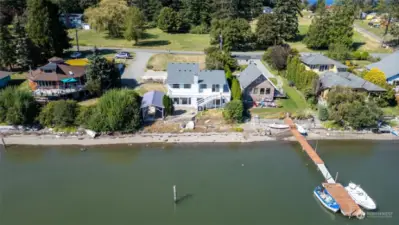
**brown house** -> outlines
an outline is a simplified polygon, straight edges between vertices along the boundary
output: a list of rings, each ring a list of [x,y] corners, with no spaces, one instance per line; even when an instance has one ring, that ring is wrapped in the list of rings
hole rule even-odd
[[[81,66],[71,66],[65,63],[63,59],[55,57],[49,59],[49,63],[35,70],[30,72],[28,76],[29,81],[29,85],[33,92],[34,96],[53,97],[58,97],[66,95],[76,95],[80,93],[78,92],[84,91],[85,77],[85,67]]]
[[[251,62],[250,63],[247,68],[240,74],[238,78],[240,82],[241,90],[242,90],[244,103],[255,106],[275,107],[274,100],[276,96],[280,94],[279,90],[276,87],[257,67],[255,63]]]

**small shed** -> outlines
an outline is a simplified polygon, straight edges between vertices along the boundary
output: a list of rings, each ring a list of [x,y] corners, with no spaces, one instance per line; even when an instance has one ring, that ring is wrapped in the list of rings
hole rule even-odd
[[[165,94],[163,92],[157,91],[151,91],[144,94],[141,103],[141,107],[140,107],[142,114],[144,120],[153,120],[157,118],[164,118],[164,111],[163,98]]]
[[[3,71],[0,71],[0,88],[5,87],[11,79],[11,73]]]

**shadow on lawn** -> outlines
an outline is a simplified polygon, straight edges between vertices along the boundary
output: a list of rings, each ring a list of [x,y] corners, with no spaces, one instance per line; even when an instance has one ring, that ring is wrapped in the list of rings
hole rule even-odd
[[[147,47],[162,46],[169,45],[170,43],[169,41],[165,40],[155,40],[153,41],[140,41],[140,42],[136,44],[136,46]]]
[[[354,42],[352,45],[352,46],[355,51],[359,49],[361,47],[367,43],[363,42]]]

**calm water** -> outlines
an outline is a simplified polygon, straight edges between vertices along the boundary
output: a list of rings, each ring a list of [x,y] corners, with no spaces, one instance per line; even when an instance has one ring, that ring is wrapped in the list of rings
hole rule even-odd
[[[94,147],[85,152],[80,152],[79,148],[54,148],[10,147],[7,152],[2,151],[0,161],[0,225],[122,225],[126,224],[149,225],[234,225],[293,224],[297,225],[322,224],[399,224],[399,162],[398,142],[318,142],[320,156],[327,162],[332,174],[339,170],[339,180],[345,184],[350,180],[360,183],[377,202],[380,212],[393,212],[392,218],[368,218],[362,221],[347,219],[339,214],[334,215],[326,211],[312,195],[312,189],[322,181],[322,177],[296,143],[280,142],[272,142],[246,145],[235,144],[227,145],[184,145],[163,147]],[[191,195],[175,207],[172,198],[172,187],[175,183],[180,196]]]
[[[327,6],[328,5],[332,5],[334,2],[334,0],[325,0]],[[311,4],[317,3],[317,0],[309,0],[307,1]]]

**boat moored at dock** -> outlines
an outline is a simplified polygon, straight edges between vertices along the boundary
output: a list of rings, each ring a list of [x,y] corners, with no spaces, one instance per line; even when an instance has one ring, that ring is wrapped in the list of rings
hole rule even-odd
[[[348,193],[355,202],[363,208],[369,210],[374,210],[377,208],[376,204],[372,198],[368,196],[366,192],[358,185],[352,182],[350,182],[347,187],[344,188],[348,191]]]
[[[317,186],[314,190],[314,194],[323,205],[325,207],[331,211],[335,213],[340,210],[340,207],[333,197],[330,195],[326,189],[320,186]]]

